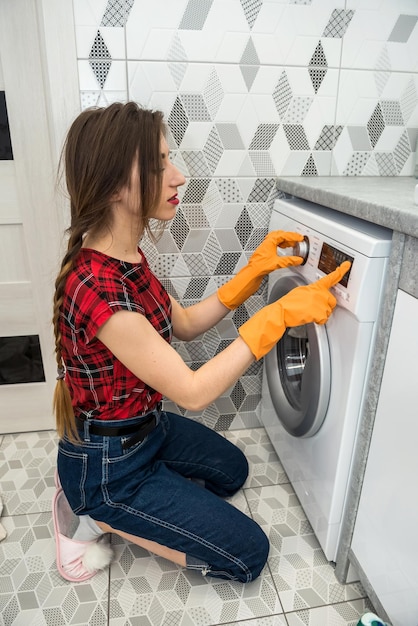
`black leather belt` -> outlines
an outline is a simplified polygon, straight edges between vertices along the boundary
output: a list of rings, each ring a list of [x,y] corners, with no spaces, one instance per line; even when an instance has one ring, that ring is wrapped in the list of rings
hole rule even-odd
[[[120,436],[132,434],[139,434],[135,441],[140,441],[146,437],[156,426],[157,422],[157,416],[161,410],[161,403],[160,402],[153,411],[143,416],[143,421],[135,424],[123,424],[123,422],[119,425],[106,425],[105,421],[102,426],[96,423],[92,424],[89,424],[89,433],[105,436]],[[77,416],[75,419],[78,427],[83,428],[87,420]]]

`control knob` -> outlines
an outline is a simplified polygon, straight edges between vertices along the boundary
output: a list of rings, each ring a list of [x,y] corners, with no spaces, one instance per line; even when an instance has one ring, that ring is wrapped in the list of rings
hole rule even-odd
[[[301,242],[297,242],[293,248],[293,255],[302,257],[303,261],[301,265],[305,264],[308,258],[309,254],[309,240],[307,236],[304,236],[304,238]]]

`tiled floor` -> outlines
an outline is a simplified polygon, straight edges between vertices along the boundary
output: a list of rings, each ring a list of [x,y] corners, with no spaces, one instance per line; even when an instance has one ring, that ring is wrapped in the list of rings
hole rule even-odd
[[[202,577],[198,572],[186,571],[122,540],[113,540],[116,557],[110,569],[100,573],[85,583],[71,584],[60,578],[55,565],[55,551],[51,513],[57,440],[54,431],[0,436],[0,492],[4,505],[2,521],[9,535],[0,545],[0,624],[6,626],[63,626],[68,624],[87,626],[201,626],[238,624],[245,626],[355,626],[362,614],[373,609],[360,583],[340,586],[322,552],[295,494],[263,428],[228,432],[223,434],[244,450],[250,463],[250,475],[244,487],[232,500],[233,504],[254,517],[270,536],[271,548],[268,563],[259,579],[246,585]]]

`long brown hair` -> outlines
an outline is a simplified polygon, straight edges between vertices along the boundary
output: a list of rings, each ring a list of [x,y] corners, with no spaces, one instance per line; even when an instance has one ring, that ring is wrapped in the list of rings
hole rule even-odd
[[[133,165],[137,159],[139,170],[139,232],[147,231],[151,236],[149,215],[159,201],[162,181],[160,140],[165,130],[162,112],[142,108],[135,103],[129,102],[125,104],[115,103],[105,108],[91,108],[84,111],[74,120],[67,135],[61,156],[59,170],[64,176],[70,200],[71,220],[67,233],[69,237],[67,251],[63,259],[55,284],[53,307],[53,322],[58,376],[53,401],[57,431],[60,438],[66,435],[73,441],[79,439],[75,423],[70,393],[64,379],[65,365],[62,358],[61,335],[59,327],[60,313],[67,277],[82,246],[84,234],[94,235],[111,225],[110,200],[115,193],[130,183]]]

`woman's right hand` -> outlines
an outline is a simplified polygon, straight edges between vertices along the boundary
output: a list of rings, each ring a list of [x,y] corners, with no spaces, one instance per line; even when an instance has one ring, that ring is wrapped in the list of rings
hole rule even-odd
[[[313,322],[320,324],[325,324],[336,305],[336,297],[328,290],[338,283],[351,266],[350,262],[347,261],[342,264],[334,271],[315,282],[305,286],[297,287],[281,298],[279,301],[284,310],[284,320],[286,327],[291,327]]]
[[[284,333],[287,327],[292,327],[314,322],[320,324],[325,324],[336,305],[336,299],[329,289],[338,283],[351,266],[350,262],[346,261],[335,270],[312,284],[297,287],[275,302],[266,306],[255,314],[244,324],[239,328],[239,333],[258,361],[274,346]]]

